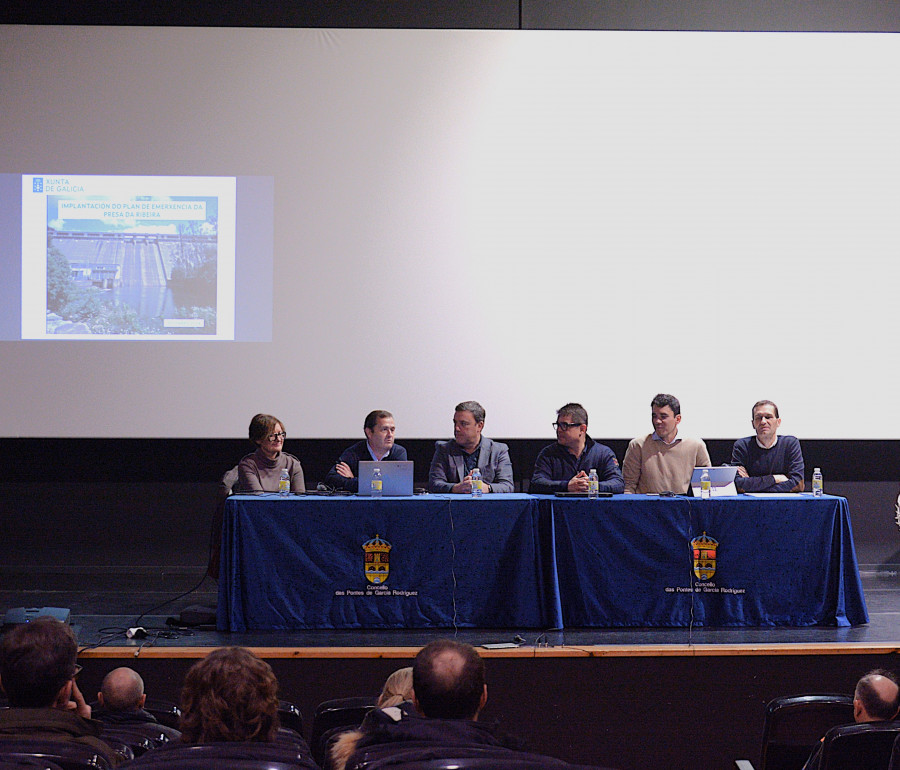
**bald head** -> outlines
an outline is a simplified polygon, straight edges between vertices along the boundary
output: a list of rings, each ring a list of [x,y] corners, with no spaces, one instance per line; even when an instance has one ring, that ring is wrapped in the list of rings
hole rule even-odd
[[[476,719],[486,700],[484,664],[476,650],[470,645],[450,640],[438,640],[424,647],[416,657],[413,668],[413,686],[416,705],[425,717],[449,719]]]
[[[99,702],[109,711],[130,711],[139,709],[143,707],[145,700],[143,680],[132,668],[120,667],[108,673],[104,679],[98,697]]]
[[[854,696],[854,716],[856,722],[884,721],[893,719],[897,714],[900,703],[900,687],[894,674],[881,668],[864,675],[857,684]]]

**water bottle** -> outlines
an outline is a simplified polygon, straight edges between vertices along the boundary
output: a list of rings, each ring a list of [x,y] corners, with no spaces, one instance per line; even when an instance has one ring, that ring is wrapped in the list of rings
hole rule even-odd
[[[824,492],[823,475],[819,467],[815,467],[812,478],[812,490],[814,498],[823,496]]]
[[[375,498],[380,498],[382,495],[382,490],[383,486],[380,468],[374,468],[371,483],[371,496]]]
[[[290,476],[287,469],[282,469],[280,476],[278,490],[280,495],[288,495],[290,492]]]
[[[483,484],[481,472],[478,468],[474,468],[471,474],[472,496],[474,498],[481,498],[483,494]]]
[[[589,478],[588,495],[590,499],[599,499],[599,482],[597,470],[593,468],[589,472]]]
[[[711,495],[711,481],[708,469],[704,469],[700,479],[700,495],[701,499],[706,500],[710,499]]]

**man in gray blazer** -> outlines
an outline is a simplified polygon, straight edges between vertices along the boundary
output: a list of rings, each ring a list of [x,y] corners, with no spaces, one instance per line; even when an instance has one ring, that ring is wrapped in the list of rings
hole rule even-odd
[[[486,410],[476,401],[465,401],[456,406],[453,420],[454,426],[454,440],[437,442],[429,473],[429,491],[435,493],[449,493],[470,494],[472,489],[471,474],[474,468],[478,468],[482,476],[484,492],[506,493],[514,490],[513,472],[507,445],[482,436]]]

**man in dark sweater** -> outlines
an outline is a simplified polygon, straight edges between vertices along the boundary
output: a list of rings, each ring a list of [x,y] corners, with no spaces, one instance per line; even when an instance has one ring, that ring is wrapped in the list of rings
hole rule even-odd
[[[558,442],[542,449],[535,461],[534,471],[528,491],[534,494],[553,494],[557,492],[588,492],[589,470],[597,469],[599,484],[599,491],[620,494],[624,492],[624,483],[619,464],[613,452],[605,446],[596,442],[587,435],[588,415],[584,407],[576,403],[569,403],[557,410],[557,420],[554,424]]]
[[[386,461],[407,461],[406,449],[394,443],[395,426],[392,414],[384,410],[374,410],[366,416],[364,423],[365,440],[357,442],[343,452],[336,463],[326,475],[324,483],[330,487],[356,493],[358,489],[359,462],[363,460]]]
[[[108,673],[104,678],[98,696],[99,708],[94,711],[94,718],[109,725],[134,725],[147,724],[152,725],[154,731],[164,734],[172,741],[181,737],[180,731],[160,724],[152,714],[144,709],[146,698],[143,680],[137,672],[127,667],[119,667]]]
[[[102,724],[91,718],[91,708],[85,701],[74,679],[81,667],[76,664],[77,648],[76,639],[70,627],[50,617],[43,617],[14,628],[5,634],[0,642],[0,683],[9,700],[9,708],[0,710],[0,738],[71,742],[86,746],[113,764],[118,764],[124,759],[99,738]]]
[[[757,435],[739,439],[734,445],[730,464],[738,466],[735,483],[738,490],[744,492],[799,492],[804,490],[804,462],[799,440],[791,435],[778,436],[777,431],[781,423],[778,408],[771,400],[761,400],[752,407],[752,424]]]
[[[897,717],[900,706],[900,687],[894,674],[886,670],[876,669],[863,676],[859,681],[855,689],[853,703],[855,724],[893,720]],[[813,751],[802,770],[820,770],[823,739]]]
[[[478,717],[487,700],[484,663],[473,646],[452,640],[437,640],[424,647],[416,657],[413,668],[413,703],[372,712],[364,721],[356,743],[356,755],[366,751],[385,756],[404,749],[404,745],[420,748],[435,747],[467,747],[502,748],[504,743],[489,728],[478,723]]]

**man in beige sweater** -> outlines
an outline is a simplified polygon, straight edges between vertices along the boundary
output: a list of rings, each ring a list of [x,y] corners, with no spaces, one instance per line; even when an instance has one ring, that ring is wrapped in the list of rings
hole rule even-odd
[[[626,493],[656,494],[668,492],[686,494],[694,467],[709,467],[711,463],[705,443],[701,440],[678,436],[678,426],[681,420],[680,402],[670,394],[657,394],[651,402],[653,433],[633,439],[628,446],[622,467]]]

